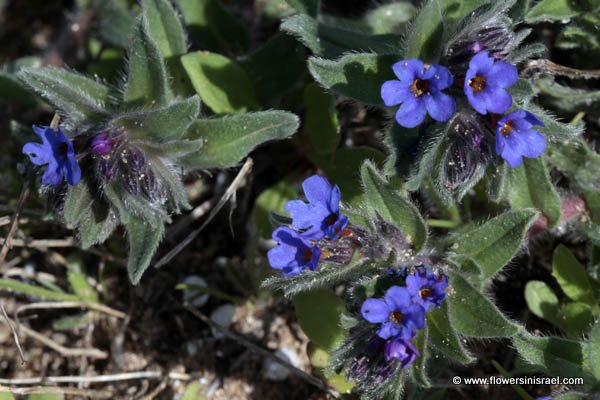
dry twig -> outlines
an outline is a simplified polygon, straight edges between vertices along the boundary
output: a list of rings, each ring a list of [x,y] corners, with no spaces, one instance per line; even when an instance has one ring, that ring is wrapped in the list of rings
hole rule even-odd
[[[233,198],[237,190],[238,190],[247,174],[251,171],[253,164],[252,158],[247,158],[244,164],[233,181],[213,209],[212,209],[207,218],[200,227],[190,233],[187,237],[164,256],[155,264],[155,269],[165,265],[195,239],[200,232],[207,226],[226,203],[232,198]]]
[[[162,371],[138,371],[136,372],[131,372],[115,374],[92,376],[51,376],[28,378],[6,379],[0,378],[0,385],[31,385],[51,383],[53,384],[70,383],[74,384],[81,383],[105,383],[131,380],[150,379],[161,379],[166,376]],[[171,372],[166,375],[168,379],[177,380],[188,381],[192,379],[190,375],[182,373]]]
[[[23,388],[19,388],[0,386],[0,393],[9,393],[21,396],[32,394],[42,394],[59,393],[67,395],[78,396],[87,398],[102,399],[108,399],[114,396],[111,392],[104,390],[91,390],[85,389],[85,390],[76,388],[55,386],[51,387],[46,386],[42,386]]]
[[[335,398],[340,398],[340,394],[336,391],[325,384],[320,380],[293,365],[286,360],[278,357],[271,352],[253,343],[243,336],[233,332],[226,328],[216,323],[199,311],[188,304],[184,304],[184,306],[190,313],[208,325],[217,330],[230,339],[235,341],[264,357],[271,359],[290,371],[292,373],[314,386],[327,393]]]
[[[8,316],[4,307],[0,302],[0,308],[2,312],[3,316],[11,331],[13,336],[13,339],[17,348],[20,357],[22,361],[22,365],[26,363],[26,358],[22,350],[18,334],[13,325],[12,322]]]

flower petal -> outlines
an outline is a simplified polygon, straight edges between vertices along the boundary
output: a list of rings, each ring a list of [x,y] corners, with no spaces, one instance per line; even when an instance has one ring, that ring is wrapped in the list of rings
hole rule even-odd
[[[388,322],[384,322],[378,330],[377,333],[378,336],[384,339],[387,339],[391,337],[395,337],[399,335],[407,336],[402,334],[403,327],[390,321],[386,321]]]
[[[504,144],[502,149],[501,156],[508,162],[510,166],[514,168],[522,164],[522,154],[519,142],[514,140],[510,137],[505,137]]]
[[[39,166],[47,164],[50,162],[52,155],[52,150],[50,146],[45,146],[42,144],[31,142],[26,144],[25,144],[22,150],[23,153],[29,156],[30,161],[34,164]]]
[[[368,321],[372,323],[380,323],[388,320],[390,312],[391,311],[386,302],[382,299],[377,299],[371,298],[364,301],[361,308],[361,315]]]
[[[512,96],[505,89],[499,88],[489,87],[483,92],[484,96],[486,105],[486,109],[491,112],[497,114],[501,114],[507,111],[512,105]]]
[[[426,96],[424,101],[425,101],[426,108],[430,116],[435,120],[441,122],[445,122],[449,120],[455,113],[456,107],[454,100],[451,96],[443,93],[439,93],[435,95]]]
[[[407,97],[412,95],[410,90],[410,86],[404,84],[397,80],[391,80],[384,83],[381,88],[381,96],[386,106],[395,106],[403,102]]]
[[[494,59],[488,55],[487,51],[480,52],[471,59],[469,63],[469,72],[473,71],[480,74],[486,74],[490,70],[494,63]]]
[[[436,90],[441,90],[445,89],[449,87],[453,84],[453,77],[448,68],[440,65],[433,65],[430,69],[434,70],[433,76],[431,80],[431,86]]]
[[[470,105],[479,113],[484,115],[487,114],[487,109],[486,105],[487,103],[485,93],[486,92],[482,92],[475,94],[469,86],[465,84],[465,90],[464,90]]]
[[[329,210],[331,213],[335,213],[339,212],[339,205],[341,198],[341,191],[338,185],[336,184],[333,188],[330,194],[329,203],[328,201]]]
[[[396,120],[398,123],[400,125],[407,128],[411,128],[417,126],[422,123],[426,115],[427,110],[424,102],[420,100],[414,98],[408,98],[401,106],[396,113]]]
[[[46,185],[59,186],[62,180],[64,175],[63,170],[61,165],[53,159],[51,159],[42,176],[42,184]]]
[[[67,156],[67,161],[65,165],[66,171],[66,177],[68,184],[72,185],[76,185],[80,181],[81,177],[81,171],[78,163],[75,157],[74,153],[69,153]]]
[[[494,63],[494,64],[488,72],[486,77],[489,84],[503,88],[507,88],[515,84],[518,79],[518,75],[517,68],[513,65],[507,62],[499,61]]]
[[[282,269],[294,263],[295,259],[295,253],[291,247],[284,244],[280,244],[270,249],[267,253],[267,258],[271,267],[275,269]]]
[[[302,186],[306,197],[310,203],[322,205],[326,207],[330,198],[330,194],[332,190],[331,186],[327,180],[323,176],[319,175],[313,175],[303,181]]]
[[[423,72],[424,68],[423,62],[417,59],[411,59],[407,60],[403,60],[396,63],[392,66],[394,72],[403,86],[408,87],[412,84],[417,77],[420,77]]]
[[[407,288],[399,286],[391,286],[387,291],[385,295],[385,301],[390,309],[395,310],[399,310],[401,311],[405,308],[410,304],[410,294]]]
[[[532,129],[524,132],[520,132],[522,138],[525,143],[523,155],[530,158],[535,158],[543,153],[547,145],[546,139],[544,135],[539,132]]]
[[[307,229],[311,227],[320,227],[322,221],[330,214],[326,207],[320,205],[316,206],[313,204],[308,204],[301,200],[292,200],[285,203],[284,209],[291,214],[293,227],[300,229]]]

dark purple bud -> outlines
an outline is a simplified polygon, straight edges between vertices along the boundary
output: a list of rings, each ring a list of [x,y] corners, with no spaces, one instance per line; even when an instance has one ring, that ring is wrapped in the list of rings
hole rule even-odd
[[[101,133],[93,138],[91,141],[90,147],[93,154],[98,155],[104,155],[108,154],[112,151],[115,142],[110,138],[108,133]]]
[[[385,360],[388,361],[392,360],[396,360],[400,362],[401,368],[405,368],[409,366],[420,354],[414,345],[409,340],[401,339],[392,339],[385,342]]]

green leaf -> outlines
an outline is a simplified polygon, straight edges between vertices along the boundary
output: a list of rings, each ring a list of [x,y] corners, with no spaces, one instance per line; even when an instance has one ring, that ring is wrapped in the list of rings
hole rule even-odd
[[[66,301],[80,301],[79,296],[51,290],[28,284],[12,279],[0,279],[0,289],[7,289],[22,295],[30,296],[47,300]]]
[[[417,10],[409,1],[400,1],[381,5],[370,11],[363,17],[363,19],[366,25],[371,28],[371,33],[375,34],[398,33],[402,33],[407,23],[413,18],[417,11]]]
[[[248,45],[248,35],[245,28],[238,18],[234,17],[218,0],[177,0],[189,32],[190,36],[202,48],[212,51],[221,51],[227,53],[237,52],[246,49]]]
[[[549,79],[537,79],[536,84],[543,94],[551,96],[553,104],[559,108],[566,111],[578,111],[584,108],[592,107],[600,101],[600,90],[591,90],[577,89],[566,86]]]
[[[281,26],[281,30],[289,33],[295,36],[316,55],[329,59],[333,59],[351,51],[358,52],[370,52],[378,54],[398,54],[400,51],[401,35],[393,34],[372,35],[339,28],[318,22],[317,20],[306,15],[301,14],[292,16],[284,20]]]
[[[589,364],[591,365],[593,374],[598,381],[600,381],[600,321],[597,321],[591,331],[589,338]]]
[[[303,133],[309,140],[312,145],[312,151],[320,156],[329,155],[333,154],[340,143],[339,124],[337,114],[335,98],[326,92],[316,84],[312,83],[306,86],[304,92],[304,102],[306,110]]]
[[[555,250],[552,262],[552,274],[558,282],[561,288],[570,299],[577,302],[585,303],[597,310],[598,310],[598,302],[595,296],[595,291],[594,291],[584,268],[570,251],[565,246],[561,244]]]
[[[285,204],[290,200],[296,199],[298,196],[296,191],[292,185],[286,181],[282,181],[263,191],[257,198],[255,204],[255,218],[259,232],[265,237],[270,237],[273,230],[270,218],[270,212],[278,213],[282,212]]]
[[[559,141],[572,140],[581,136],[584,131],[584,125],[580,123],[578,124],[571,124],[559,122],[551,113],[531,102],[523,105],[524,109],[532,113],[541,119],[545,126],[536,126],[535,129],[539,131],[552,141]]]
[[[520,356],[527,362],[540,368],[545,372],[552,376],[571,377],[581,377],[584,375],[583,368],[583,358],[584,350],[581,342],[555,337],[537,337],[524,332],[513,338],[513,342]]]
[[[129,253],[127,267],[131,283],[137,285],[148,266],[159,244],[164,232],[164,226],[161,222],[153,225],[137,217],[131,216],[127,222],[126,227],[129,245]]]
[[[107,205],[102,201],[96,200],[81,215],[77,228],[78,235],[82,249],[87,249],[96,244],[104,242],[112,233],[116,227],[118,222],[115,213],[111,210],[109,210]]]
[[[27,396],[27,400],[63,400],[64,396],[60,393],[44,393],[42,394],[31,394]]]
[[[591,308],[588,304],[577,302],[570,302],[572,303],[567,303],[562,306],[559,311],[558,316],[559,325],[564,332],[566,332],[569,337],[576,339],[587,333],[592,325],[594,320]]]
[[[340,315],[346,311],[343,301],[331,289],[317,289],[299,294],[293,299],[299,324],[308,337],[312,341],[322,348],[328,351],[332,349],[342,341],[347,333],[340,326]]]
[[[128,51],[128,76],[124,91],[124,100],[127,105],[140,107],[145,106],[155,107],[156,106],[165,106],[171,97],[166,69],[163,59],[156,44],[153,39],[148,33],[148,24],[146,18],[142,17],[138,22],[135,28]]]
[[[442,39],[444,30],[443,28],[442,9],[439,0],[428,0],[420,10],[411,25],[411,28],[406,39],[404,59],[417,58],[427,63],[434,63],[438,61],[440,56],[443,43]]]
[[[194,139],[203,138],[205,142],[202,152],[198,154],[187,156],[182,159],[182,165],[194,168],[225,168],[234,166],[257,146],[267,141],[287,138],[297,131],[299,124],[299,119],[293,114],[282,111],[263,111],[265,112],[248,113],[210,119],[196,120],[189,132],[189,138]]]
[[[287,0],[285,1],[298,11],[305,14],[315,17],[318,15],[320,8],[321,0]]]
[[[197,382],[193,382],[188,384],[180,400],[207,400],[207,397],[205,395],[205,387],[201,383]]]
[[[14,396],[10,393],[6,392],[0,392],[0,400],[15,400]]]
[[[538,214],[531,210],[515,210],[506,212],[494,218],[477,228],[461,234],[455,237],[453,249],[456,253],[467,255],[474,259],[481,268],[484,278],[491,278],[512,259],[520,248],[526,233]]]
[[[12,74],[0,71],[0,103],[9,104],[16,104],[28,107],[33,107],[37,104],[37,100],[34,94],[20,81]]]
[[[427,243],[427,228],[423,219],[416,207],[410,201],[405,198],[383,178],[378,170],[369,162],[365,162],[361,168],[362,183],[366,197],[365,198],[366,206],[374,216],[379,215],[386,220],[394,224],[407,236],[407,240],[415,245],[415,251],[419,251]]]
[[[148,35],[152,38],[163,58],[168,58],[173,56],[185,54],[187,49],[185,34],[179,18],[175,10],[169,1],[165,0],[142,0],[141,4],[144,16],[147,22]]]
[[[251,83],[245,71],[235,62],[222,55],[205,51],[198,51],[182,56],[182,62],[194,88],[205,104],[218,114],[243,112],[260,108]]]
[[[565,174],[568,178],[581,187],[585,187],[594,186],[599,180],[597,170],[600,169],[600,155],[591,149],[585,140],[577,138],[568,140],[564,140],[558,143],[550,143],[547,160],[550,166],[558,169]]]
[[[444,20],[445,23],[449,23],[451,24],[461,20],[477,8],[490,3],[490,0],[440,0],[440,3],[443,10]]]
[[[62,69],[40,68],[23,68],[17,73],[18,77],[54,106],[64,112],[64,116],[77,125],[87,120],[97,120],[103,118],[108,112],[111,89],[102,83],[73,72]]]
[[[430,310],[427,314],[427,323],[429,334],[429,343],[437,350],[454,360],[462,364],[472,363],[475,359],[463,345],[460,338],[451,326],[448,314],[448,306],[445,301],[441,307]]]
[[[336,183],[340,187],[343,202],[352,204],[353,205],[364,196],[360,186],[360,168],[364,161],[369,160],[375,163],[376,167],[382,168],[385,158],[384,154],[373,148],[365,146],[357,146],[359,147],[343,148],[339,149],[331,156],[329,160],[319,160],[318,164],[323,170],[327,178],[332,182]]]
[[[181,139],[198,116],[200,109],[200,101],[198,96],[194,96],[188,99],[174,102],[164,107],[155,109],[136,111],[120,115],[111,121],[110,125],[118,129],[121,128],[126,130],[130,138],[134,140],[149,140],[153,142],[160,143]]]
[[[135,25],[135,16],[127,7],[125,2],[118,0],[98,0],[94,2],[95,11],[98,15],[97,28],[100,38],[106,42],[122,49],[126,49],[129,45],[129,41]]]
[[[263,45],[238,62],[246,70],[261,104],[268,105],[274,104],[285,94],[304,76],[306,68],[305,53],[303,46],[287,34],[278,33],[273,36]],[[285,69],[278,63],[272,60],[285,60]]]
[[[460,275],[454,272],[449,272],[450,284],[453,290],[447,298],[449,313],[449,318],[452,328],[457,332],[466,336],[483,337],[509,337],[517,333],[519,326],[507,319],[494,304],[473,287],[471,284]]]
[[[392,55],[378,55],[371,53],[347,54],[336,61],[313,57],[309,58],[309,70],[316,81],[323,86],[341,95],[372,105],[382,106],[383,104],[380,93],[382,83],[395,77],[391,68],[393,63],[398,62],[398,56]]]
[[[95,303],[98,303],[98,296],[94,289],[87,281],[87,277],[84,271],[81,259],[72,257],[69,257],[67,265],[67,278],[74,292],[84,301]]]
[[[553,21],[567,19],[576,16],[582,12],[586,11],[586,8],[579,4],[584,2],[583,1],[569,0],[540,0],[525,16],[526,22]]]
[[[530,310],[534,315],[558,325],[558,321],[557,318],[559,310],[559,301],[552,289],[545,283],[541,281],[532,280],[527,283],[525,289],[525,299]]]
[[[554,226],[560,221],[561,213],[561,199],[551,181],[549,173],[545,166],[543,157],[536,158],[523,158],[523,165],[516,168],[512,168],[509,172],[508,198],[512,208],[535,208],[541,211],[547,217],[550,227]]]
[[[430,372],[431,372],[428,366],[430,364],[431,354],[429,343],[429,326],[426,324],[423,328],[419,330],[416,336],[413,340],[413,342],[419,353],[415,361],[411,366],[416,383],[421,387],[428,388],[431,386]]]

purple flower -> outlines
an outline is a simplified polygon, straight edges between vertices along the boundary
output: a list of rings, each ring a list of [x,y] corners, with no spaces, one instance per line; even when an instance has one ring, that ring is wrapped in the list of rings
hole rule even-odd
[[[307,239],[301,234],[288,227],[279,227],[274,231],[272,236],[274,240],[278,242],[277,246],[268,251],[267,257],[272,268],[281,270],[284,276],[292,276],[300,274],[306,269],[315,270],[318,265],[321,253],[319,248],[309,243]]]
[[[436,276],[429,268],[423,267],[419,267],[415,273],[406,277],[406,286],[411,296],[414,303],[422,305],[425,310],[427,310],[432,306],[439,307],[446,296],[445,290],[448,285],[448,279],[445,275]]]
[[[393,360],[391,359],[398,360],[401,364],[401,368],[405,368],[409,366],[420,354],[414,345],[410,341],[405,339],[394,338],[386,341],[384,348],[384,352],[385,360],[388,361]]]
[[[391,286],[386,293],[384,299],[377,299],[371,298],[366,300],[363,304],[361,310],[363,318],[372,323],[382,323],[377,332],[378,336],[384,339],[394,337],[404,339],[411,339],[414,335],[415,330],[423,327],[424,323],[425,311],[422,306],[412,303],[410,294],[406,288],[398,286]]]
[[[101,133],[93,138],[90,145],[92,153],[98,155],[104,155],[110,153],[112,150],[114,145],[114,141],[109,138],[109,133]]]
[[[50,127],[39,127],[34,125],[33,130],[41,139],[43,143],[30,142],[24,145],[22,152],[28,155],[32,163],[38,166],[47,165],[46,169],[42,176],[42,184],[49,185],[58,186],[66,176],[67,182],[71,185],[76,185],[79,181],[81,177],[81,171],[76,158],[73,145],[64,135],[59,127],[56,132]]]
[[[410,59],[395,63],[392,68],[398,79],[387,81],[382,85],[381,96],[386,106],[392,106],[401,105],[396,114],[396,119],[399,125],[409,128],[414,127],[422,123],[427,113],[436,121],[444,122],[449,120],[455,112],[455,103],[452,97],[441,91],[452,85],[453,77],[447,68],[439,65],[433,65],[426,67],[419,59]]]
[[[553,398],[549,396],[545,396],[543,397],[539,397],[534,400],[553,400]]]
[[[502,61],[495,61],[493,57],[490,57],[487,51],[483,51],[474,56],[469,63],[469,68],[466,74],[464,86],[464,90],[469,102],[474,109],[481,114],[487,114],[488,111],[497,114],[501,114],[507,111],[512,105],[512,97],[505,89],[516,83],[518,76],[517,70],[515,66],[509,63]]]
[[[301,200],[293,200],[286,203],[285,208],[292,216],[292,226],[297,229],[307,231],[302,235],[306,238],[313,240],[318,240],[324,237],[335,239],[339,238],[346,226],[348,221],[347,217],[340,214],[339,205],[341,198],[340,188],[336,185],[332,187],[326,179],[319,175],[314,175],[304,180],[302,186],[308,203]]]
[[[538,117],[527,111],[519,109],[505,116],[498,121],[496,129],[496,153],[500,155],[508,162],[511,167],[516,167],[522,164],[522,157],[534,158],[539,156],[546,149],[546,140],[544,136],[536,130],[531,128],[535,125],[545,126],[544,124]]]

